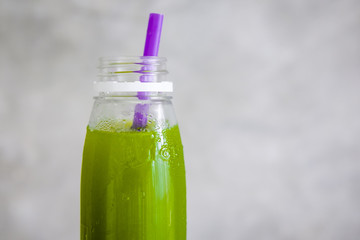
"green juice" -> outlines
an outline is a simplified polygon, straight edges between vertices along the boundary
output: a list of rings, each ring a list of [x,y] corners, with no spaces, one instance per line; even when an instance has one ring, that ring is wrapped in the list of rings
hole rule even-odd
[[[92,130],[88,128],[84,147],[81,182],[81,240],[186,240],[186,199],[185,170],[182,146],[178,125],[159,131],[138,131]]]

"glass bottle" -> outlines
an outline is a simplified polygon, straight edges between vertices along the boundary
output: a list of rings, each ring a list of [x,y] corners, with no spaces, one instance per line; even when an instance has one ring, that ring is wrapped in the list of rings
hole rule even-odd
[[[186,197],[185,170],[182,145],[178,126],[169,93],[172,89],[172,83],[167,81],[166,59],[159,57],[120,57],[116,58],[100,58],[99,79],[94,84],[97,93],[87,130],[84,148],[81,177],[81,240],[186,240]]]

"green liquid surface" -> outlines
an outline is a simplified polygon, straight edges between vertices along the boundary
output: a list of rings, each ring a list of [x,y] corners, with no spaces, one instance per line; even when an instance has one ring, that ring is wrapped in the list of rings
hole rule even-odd
[[[93,130],[88,128],[84,147],[81,182],[81,240],[186,240],[186,197],[185,170],[182,146],[178,126],[174,126],[161,131],[125,131],[121,132]]]

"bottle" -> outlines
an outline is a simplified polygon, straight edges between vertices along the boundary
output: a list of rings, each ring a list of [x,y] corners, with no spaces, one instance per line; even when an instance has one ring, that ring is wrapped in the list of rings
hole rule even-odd
[[[117,57],[117,58],[100,58],[100,79],[94,83],[95,90],[98,94],[95,99],[87,131],[84,147],[81,177],[81,240],[186,240],[186,195],[185,170],[182,145],[179,130],[171,100],[172,83],[167,81],[166,59],[159,57]]]

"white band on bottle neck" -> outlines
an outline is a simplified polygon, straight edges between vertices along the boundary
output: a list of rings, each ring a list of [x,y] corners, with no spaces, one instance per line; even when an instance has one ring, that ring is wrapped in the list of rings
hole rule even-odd
[[[102,81],[98,82],[94,82],[94,90],[97,92],[173,92],[173,84],[174,83],[165,81],[163,82],[142,82],[138,81],[132,82],[124,82],[108,81],[100,82]]]

